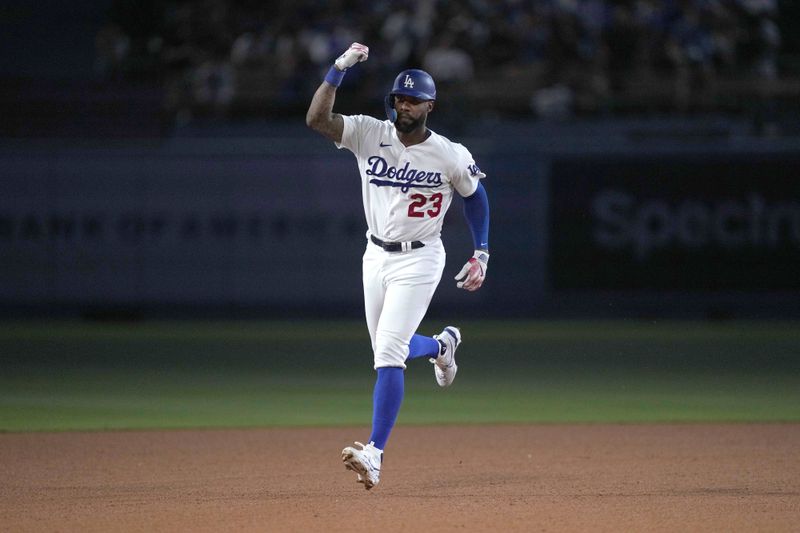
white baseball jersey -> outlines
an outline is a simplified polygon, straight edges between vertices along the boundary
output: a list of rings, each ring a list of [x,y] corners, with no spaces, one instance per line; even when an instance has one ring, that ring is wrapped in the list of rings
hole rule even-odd
[[[423,142],[406,148],[398,138],[394,124],[388,120],[382,121],[366,115],[344,116],[344,128],[341,143],[335,143],[338,148],[347,148],[356,155],[362,182],[363,203],[369,232],[380,239],[391,242],[421,241],[427,244],[439,239],[445,214],[451,203],[454,190],[464,197],[472,195],[476,190],[479,180],[485,177],[466,148],[434,132]]]

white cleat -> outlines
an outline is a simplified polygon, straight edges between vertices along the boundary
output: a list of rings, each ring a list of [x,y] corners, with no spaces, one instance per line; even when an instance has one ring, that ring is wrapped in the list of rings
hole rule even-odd
[[[342,451],[342,459],[347,469],[357,473],[357,481],[364,484],[365,489],[369,490],[379,483],[380,471],[382,459],[382,450],[376,448],[372,442],[366,445],[359,442],[354,443],[363,449],[347,446]]]
[[[458,367],[455,360],[455,353],[461,342],[461,336],[459,328],[452,326],[448,326],[438,335],[432,337],[438,341],[441,347],[440,355],[436,358],[431,358],[430,362],[434,364],[434,371],[436,380],[439,386],[443,387],[447,387],[451,385],[455,378]]]

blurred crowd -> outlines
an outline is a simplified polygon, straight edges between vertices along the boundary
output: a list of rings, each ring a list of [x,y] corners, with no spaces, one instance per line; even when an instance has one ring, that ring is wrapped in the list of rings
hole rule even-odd
[[[345,78],[351,96],[372,101],[384,93],[397,72],[410,66],[426,68],[442,86],[452,86],[469,97],[471,84],[505,104],[523,106],[531,113],[554,115],[597,111],[622,100],[637,80],[668,80],[672,105],[690,107],[694,96],[721,79],[736,78],[766,81],[780,79],[778,56],[782,43],[777,0],[320,0],[280,0],[268,2],[246,0],[144,1],[119,3],[96,38],[98,75],[108,78],[155,78],[165,86],[165,107],[179,119],[189,118],[200,109],[223,116],[244,102],[253,102],[263,109],[293,111],[303,108],[335,57],[356,40],[371,46],[370,59]]]

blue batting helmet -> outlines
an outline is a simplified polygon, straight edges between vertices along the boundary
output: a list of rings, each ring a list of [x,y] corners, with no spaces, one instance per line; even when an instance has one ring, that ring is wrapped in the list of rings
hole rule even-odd
[[[395,121],[397,116],[394,106],[394,95],[404,95],[418,98],[422,100],[436,100],[436,90],[434,80],[427,72],[417,69],[409,69],[403,71],[395,78],[393,86],[390,92],[385,99],[385,105],[387,116],[391,122]]]

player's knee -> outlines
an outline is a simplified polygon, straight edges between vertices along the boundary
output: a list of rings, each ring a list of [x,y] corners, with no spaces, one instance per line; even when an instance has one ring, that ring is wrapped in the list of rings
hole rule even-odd
[[[397,367],[406,368],[405,361],[408,355],[408,344],[392,336],[386,336],[378,335],[375,345],[374,356],[374,364],[375,368],[386,367]]]
[[[374,368],[389,367],[395,367],[406,368],[405,361],[405,357],[400,357],[394,354],[383,351],[376,351],[374,355]]]

